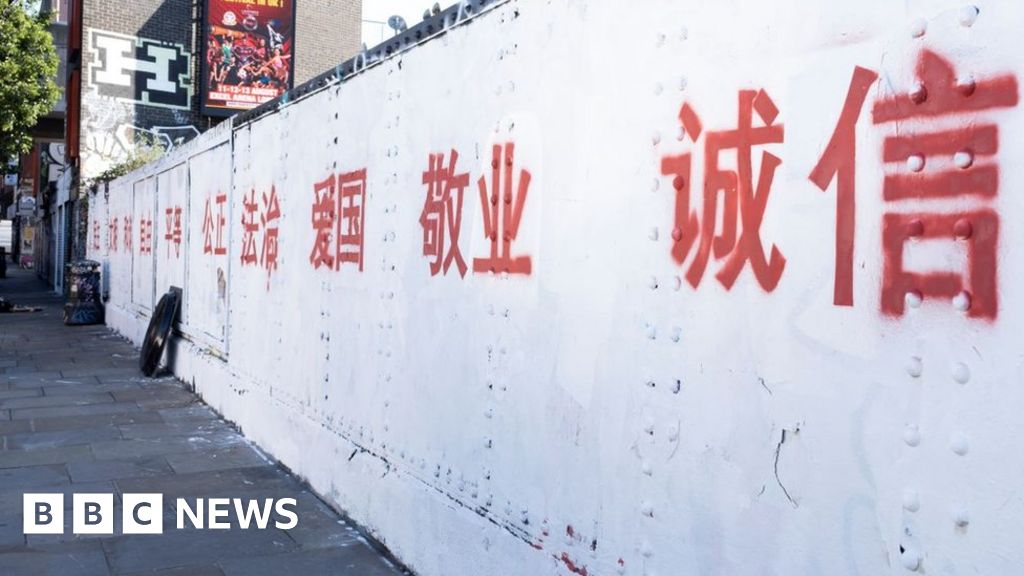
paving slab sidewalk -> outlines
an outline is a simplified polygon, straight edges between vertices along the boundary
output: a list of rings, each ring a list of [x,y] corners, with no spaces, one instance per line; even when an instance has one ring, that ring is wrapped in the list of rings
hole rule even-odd
[[[10,268],[8,278],[0,280],[0,296],[20,305],[42,306],[41,313],[0,314],[0,574],[16,576],[170,575],[245,576],[294,574],[364,576],[388,576],[407,574],[349,523],[310,492],[309,488],[249,442],[173,377],[144,378],[137,369],[138,350],[104,326],[68,327],[61,324],[61,301],[29,271]],[[295,529],[240,530],[233,514],[229,530],[175,529],[174,498],[185,497],[296,498],[299,524]],[[90,492],[115,494],[115,535],[71,535],[71,494]],[[66,527],[64,535],[23,535],[22,502],[24,492],[65,493]],[[120,500],[123,493],[164,493],[164,533],[160,535],[121,535]],[[190,418],[173,417],[186,412]]]

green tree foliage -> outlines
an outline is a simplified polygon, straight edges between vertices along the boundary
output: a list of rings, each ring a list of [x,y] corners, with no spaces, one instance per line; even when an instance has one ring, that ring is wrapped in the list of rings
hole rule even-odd
[[[47,12],[37,12],[33,9],[35,3],[22,0],[0,0],[0,161],[30,150],[32,142],[30,131],[37,123],[38,118],[50,112],[60,97],[60,90],[55,81],[60,61],[49,28],[52,16]]]

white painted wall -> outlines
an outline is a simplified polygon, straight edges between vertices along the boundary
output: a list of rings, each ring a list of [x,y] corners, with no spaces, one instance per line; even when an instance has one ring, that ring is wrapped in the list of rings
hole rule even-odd
[[[112,184],[104,219],[160,209],[163,197],[188,204],[184,264],[122,251],[92,255],[111,262],[110,325],[139,341],[155,294],[185,278],[184,334],[173,369],[247,434],[376,535],[416,572],[426,576],[531,574],[861,574],[1011,574],[1021,571],[1024,457],[1016,444],[1024,430],[1021,349],[1023,259],[1013,252],[1024,238],[1024,166],[1023,114],[1019,104],[891,124],[872,121],[875,103],[914,91],[915,67],[925,48],[952,62],[962,83],[973,77],[979,92],[949,101],[983,103],[988,80],[1024,74],[1016,39],[1024,23],[1024,6],[1009,0],[984,0],[974,9],[945,0],[834,2],[725,2],[522,0],[505,3],[469,24],[247,125],[222,125],[159,162]],[[767,255],[774,245],[787,260],[776,288],[764,290],[747,262],[730,290],[716,279],[728,256],[713,254],[696,289],[685,278],[694,257],[673,261],[674,178],[662,174],[661,158],[693,151],[691,205],[701,215],[705,148],[711,132],[736,129],[739,91],[761,89],[775,102],[784,141],[752,149],[754,175],[767,151],[780,159],[758,234]],[[978,265],[978,278],[994,278],[999,295],[993,318],[979,318],[981,285],[962,284],[974,299],[965,313],[920,281],[924,304],[893,315],[882,311],[884,213],[921,213],[925,236],[941,227],[935,213],[960,215],[977,226],[973,242],[986,236],[972,212],[985,209],[999,214],[995,261]],[[976,149],[972,170],[998,164],[996,195],[885,202],[885,174],[912,175],[906,162],[883,163],[885,138],[988,125],[998,127],[998,153]],[[834,305],[836,183],[824,192],[808,179],[836,125],[856,65],[876,72],[854,133],[857,152],[852,306]],[[530,275],[474,274],[472,260],[489,255],[477,180],[491,188],[491,146],[515,142],[514,168],[532,174],[513,255],[531,257]],[[312,266],[314,186],[331,175],[366,168],[364,263],[329,270]],[[431,275],[421,224],[429,153],[459,152],[457,172],[467,172],[459,247],[470,271]],[[278,269],[243,265],[245,201],[251,193],[261,211],[272,187],[280,203]],[[957,274],[983,257],[946,233],[940,240],[910,240],[902,250],[908,270]],[[225,193],[225,255],[204,254],[205,203]],[[701,117],[703,135],[680,134],[678,115],[685,102]],[[958,173],[950,153],[928,156],[923,174]],[[911,114],[943,103],[942,87],[931,83],[925,103],[904,105]],[[736,171],[736,152],[725,151],[718,167]]]

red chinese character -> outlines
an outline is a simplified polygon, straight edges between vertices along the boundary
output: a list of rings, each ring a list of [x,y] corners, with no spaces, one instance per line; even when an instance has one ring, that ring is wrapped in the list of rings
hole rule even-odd
[[[131,216],[126,216],[124,219],[124,239],[125,251],[129,253],[132,252],[132,229],[133,229]]]
[[[267,270],[268,290],[270,277],[277,268],[278,244],[278,221],[281,215],[278,199],[276,193],[276,187],[272,187],[269,198],[266,193],[262,194],[264,210],[260,217],[264,232],[260,259],[262,266]]]
[[[366,169],[356,171],[338,175],[339,200],[337,239],[338,237],[338,248],[336,262],[338,269],[344,261],[357,264],[359,271],[363,271],[364,226],[365,219]]]
[[[924,49],[916,67],[918,85],[909,93],[876,102],[873,109],[874,124],[904,122],[899,134],[886,136],[882,157],[889,166],[884,182],[883,197],[887,202],[924,201],[959,198],[981,206],[953,212],[889,212],[883,218],[883,247],[885,256],[881,304],[883,313],[893,316],[903,315],[907,293],[949,299],[960,295],[969,308],[969,317],[993,319],[997,316],[997,249],[999,225],[998,215],[985,205],[996,196],[998,189],[998,166],[993,158],[998,150],[998,126],[980,122],[975,113],[996,108],[1015,107],[1019,101],[1016,77],[1005,75],[978,82],[971,80],[958,82],[953,66],[935,53]],[[912,238],[966,241],[967,271],[963,275],[947,272],[911,273],[903,268],[904,245]],[[967,116],[953,127],[924,132],[905,128],[906,121],[953,116]],[[934,160],[935,170],[925,170]]]
[[[316,270],[325,265],[328,269],[334,269],[336,249],[333,245],[332,236],[335,226],[337,208],[336,177],[332,174],[324,181],[314,184],[314,201],[312,207],[312,226],[316,234],[316,238],[309,257],[311,263]]]
[[[521,168],[515,195],[513,195],[513,168],[515,144],[510,142],[504,145],[504,162],[502,162],[502,145],[492,145],[492,168],[491,189],[489,195],[486,178],[482,176],[478,181],[484,224],[484,234],[490,241],[490,255],[485,258],[474,258],[473,272],[478,273],[502,273],[530,275],[532,268],[532,260],[530,255],[511,256],[511,247],[517,236],[532,176],[528,170]],[[504,185],[502,188],[502,167],[504,167]]]
[[[118,235],[119,221],[118,217],[114,217],[111,222],[109,226],[108,233],[108,243],[110,251],[115,252],[117,251],[117,241]]]
[[[690,207],[691,154],[666,156],[662,160],[662,173],[672,177],[676,193],[672,256],[677,263],[683,264],[698,236],[700,241],[686,275],[687,280],[695,289],[700,283],[713,250],[714,258],[726,260],[715,277],[727,289],[731,288],[745,264],[749,262],[755,277],[764,291],[771,292],[776,287],[787,261],[773,244],[769,258],[765,258],[760,230],[776,169],[782,163],[780,158],[763,150],[756,186],[753,178],[752,147],[783,142],[784,126],[774,124],[779,111],[765,91],[744,90],[739,93],[737,129],[705,133],[704,164],[703,209],[699,219]],[[700,120],[688,104],[683,104],[679,116],[684,131],[695,144],[703,132]],[[724,170],[719,165],[721,152],[736,150],[737,170]],[[723,204],[722,229],[717,235],[719,195]],[[755,126],[752,118],[755,112],[763,125]]]
[[[835,129],[824,153],[809,176],[810,180],[823,191],[827,190],[833,179],[837,180],[834,303],[839,306],[853,306],[853,281],[856,199],[856,125],[869,88],[877,78],[876,72],[856,66],[850,85],[847,96]]]
[[[242,220],[243,232],[241,262],[242,266],[252,265],[256,265],[258,261],[258,256],[256,248],[256,235],[259,230],[259,224],[256,220],[256,215],[258,207],[255,195],[255,190],[251,190],[248,196],[243,196],[243,209]]]
[[[216,217],[213,215],[212,204],[209,197],[206,201],[203,227],[204,241],[204,254],[224,255],[228,252],[223,242],[223,233],[226,220],[224,213],[225,205],[227,201],[227,195],[222,193],[218,193],[215,198],[218,211]]]
[[[424,205],[420,218],[420,223],[423,229],[423,255],[435,257],[430,264],[431,275],[436,276],[442,269],[446,275],[451,265],[455,263],[461,276],[465,276],[467,268],[458,245],[460,235],[464,192],[469,183],[469,173],[455,174],[455,168],[458,158],[458,153],[452,149],[447,169],[444,165],[444,154],[429,154],[429,169],[423,173],[423,182],[428,188]],[[446,237],[450,243],[446,251]]]
[[[182,210],[181,206],[177,206],[172,208],[170,207],[165,210],[166,223],[166,229],[164,238],[167,243],[167,258],[170,258],[172,245],[174,250],[175,258],[180,258],[180,246],[182,238],[181,218]]]
[[[207,197],[205,204],[203,227],[202,230],[204,238],[204,254],[213,254],[213,240],[214,224],[211,206],[211,199]]]
[[[883,220],[883,248],[885,256],[881,305],[883,313],[897,317],[905,312],[906,294],[951,299],[964,293],[969,317],[993,319],[997,316],[998,306],[996,268],[999,227],[999,215],[989,208],[956,214],[917,213],[886,213]],[[958,240],[966,243],[967,267],[966,275],[950,272],[910,272],[904,269],[904,249],[907,242],[913,240]]]
[[[140,248],[140,254],[152,254],[152,220],[148,220],[144,218],[139,220]]]

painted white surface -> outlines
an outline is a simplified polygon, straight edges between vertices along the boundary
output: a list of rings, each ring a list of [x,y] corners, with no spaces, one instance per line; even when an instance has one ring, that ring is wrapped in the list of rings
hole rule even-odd
[[[131,302],[141,310],[147,312],[154,307],[154,258],[153,251],[154,235],[153,230],[156,187],[156,178],[150,177],[135,183],[133,193],[134,197],[133,210],[123,234],[131,234],[132,266],[132,283]]]
[[[1022,457],[1015,443],[1023,432],[1018,285],[1024,278],[1024,261],[1013,254],[1024,233],[1021,154],[1024,117],[1019,106],[898,127],[905,134],[991,123],[999,127],[999,191],[993,200],[910,201],[909,210],[956,212],[985,205],[999,213],[997,318],[972,319],[946,299],[933,298],[895,318],[881,313],[882,235],[883,143],[894,127],[870,122],[873,102],[913,90],[915,63],[928,47],[977,80],[1024,72],[1015,39],[1024,23],[1024,7],[1008,0],[979,1],[980,14],[946,1],[710,3],[523,0],[506,3],[472,23],[250,124],[223,127],[111,186],[110,215],[127,209],[123,196],[185,160],[189,166],[185,333],[174,370],[247,434],[376,535],[421,575],[592,574],[905,574],[1011,574],[1021,571]],[[673,181],[660,173],[661,157],[702,148],[678,137],[680,105],[693,105],[708,132],[736,128],[738,92],[764,89],[778,107],[784,142],[754,149],[755,171],[765,150],[781,158],[759,233],[766,252],[774,244],[787,260],[777,288],[763,291],[747,263],[730,291],[715,279],[725,260],[712,258],[697,289],[682,279],[688,268],[672,261]],[[836,183],[824,193],[807,178],[832,135],[855,65],[878,72],[857,126],[857,224],[852,308],[833,305]],[[530,276],[473,274],[473,259],[488,255],[477,179],[490,176],[491,145],[515,141],[515,166],[533,174],[513,254],[532,257]],[[329,175],[367,168],[364,268],[312,269],[314,185]],[[470,272],[431,276],[420,225],[429,153],[459,152],[458,171],[469,172],[459,246]],[[244,198],[274,187],[280,202],[278,270],[242,265]],[[134,255],[111,257],[110,325],[138,339],[148,318],[129,302]],[[208,196],[229,189],[229,255],[203,255],[203,208]],[[959,270],[965,258],[961,244],[930,249],[921,241],[905,250],[915,270]],[[735,170],[735,154],[726,152],[721,167]]]
[[[188,190],[187,185],[188,171],[186,163],[181,163],[157,175],[157,205],[153,227],[154,257],[157,261],[156,272],[156,285],[160,290],[157,297],[165,292],[167,286],[175,286],[183,289],[185,280],[185,261],[187,257],[188,203]]]
[[[230,198],[231,172],[227,169],[231,164],[231,145],[218,140],[217,145],[190,157],[189,164],[187,251],[188,270],[181,316],[198,338],[220,351],[226,350],[228,256],[227,251],[232,223]]]

